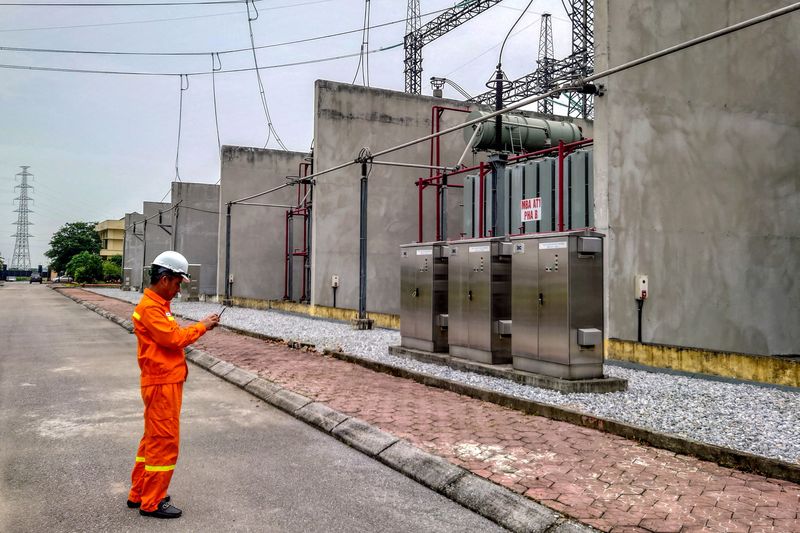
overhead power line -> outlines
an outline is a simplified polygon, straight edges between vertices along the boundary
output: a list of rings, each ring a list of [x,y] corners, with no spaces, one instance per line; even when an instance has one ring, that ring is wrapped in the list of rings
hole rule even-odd
[[[16,47],[0,46],[0,51],[44,53],[100,55],[145,56],[203,56],[211,54],[221,55],[251,51],[251,47],[213,51],[181,52],[149,52],[129,51],[95,50],[56,49],[48,48]],[[256,50],[272,48],[321,40],[357,33],[364,33],[365,27],[361,28],[281,42],[268,44],[254,47]],[[403,23],[407,20],[404,18],[379,24],[367,26],[366,31]],[[445,10],[436,10],[424,14],[423,16],[434,15]],[[240,15],[246,11],[226,13],[226,15],[236,14]],[[277,9],[261,7],[261,11],[268,9]],[[318,3],[322,2],[308,2],[307,4]],[[162,19],[166,20],[181,20],[179,19]],[[16,31],[14,30],[0,30],[1,31]],[[305,4],[292,4],[296,5],[307,5]]]
[[[550,91],[541,94],[529,96],[483,116],[403,143],[371,154],[372,159],[416,145],[492,119],[503,114],[532,104],[547,98],[556,98],[565,90],[581,88],[585,84],[600,79],[609,77],[638,66],[672,54],[755,25],[800,10],[800,1],[779,9],[768,12],[761,15],[720,29],[673,46],[605,70]],[[241,199],[228,202],[229,205],[237,204],[254,198],[263,196],[280,189],[300,182],[315,181],[317,177],[349,167],[363,162],[357,158],[313,173],[272,189],[260,192]]]
[[[0,64],[0,69],[23,70],[72,73],[115,75],[146,76],[156,77],[161,76],[192,76],[211,75],[213,71],[173,72],[116,71],[91,69],[75,69],[69,68]],[[359,56],[361,52],[286,63],[259,66],[257,70],[278,69],[339,60]],[[216,70],[213,74],[226,74],[256,71],[256,67],[238,68],[240,69]],[[365,52],[369,54],[384,52],[402,46],[403,42]]]
[[[14,28],[0,29],[0,33],[9,32],[52,30],[110,26],[153,23],[206,18],[244,14],[244,11],[229,12],[212,14],[179,17],[113,22],[76,25],[54,26],[26,28]],[[314,0],[305,2],[267,7],[262,7],[261,11],[268,11],[301,7],[316,4],[332,2],[334,0]],[[33,4],[24,4],[28,6]]]
[[[10,2],[0,2],[0,7],[10,6],[17,7],[103,7],[107,8],[122,7],[169,7],[184,6],[244,4],[246,0],[194,0],[196,1],[176,2],[138,2],[104,3],[93,2],[71,3],[52,3]],[[250,0],[260,2],[265,0]]]
[[[206,18],[227,16],[236,15],[240,15],[244,11],[235,11],[231,12],[180,17],[138,20],[88,24],[38,27],[22,28],[10,28],[0,29],[0,33],[32,31],[60,30],[65,29],[75,29],[95,27],[116,26],[123,25],[144,24],[160,22],[165,22]]]
[[[248,0],[247,7],[247,15],[250,41],[255,71],[259,89],[261,101],[267,124],[267,137],[263,148],[267,148],[271,135],[274,134],[275,140],[284,151],[288,150],[280,138],[272,122],[264,85],[260,73],[257,56],[255,48],[252,22],[258,19],[259,15],[258,11],[253,0]],[[251,15],[250,8],[250,2],[253,2],[254,15]]]

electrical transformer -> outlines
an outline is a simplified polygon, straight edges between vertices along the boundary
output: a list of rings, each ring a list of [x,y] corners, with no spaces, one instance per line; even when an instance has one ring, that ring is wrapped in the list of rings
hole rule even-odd
[[[401,245],[401,346],[432,352],[446,352],[448,348],[448,250],[446,242],[433,242]]]
[[[478,238],[481,234],[479,206],[483,205],[483,235],[490,236],[495,207],[498,213],[496,236],[557,231],[561,192],[558,174],[558,159],[553,156],[522,162],[513,162],[508,165],[503,176],[498,180],[493,191],[490,174],[485,176],[483,192],[480,187],[480,178],[476,175],[464,176],[463,225],[465,238]],[[594,225],[593,197],[593,150],[575,150],[564,158],[563,202],[565,230],[581,229]],[[522,220],[521,202],[534,199],[540,207],[538,217],[530,220]]]
[[[511,339],[512,364],[515,369],[566,379],[583,379],[600,378],[603,374],[603,324],[604,320],[603,307],[604,296],[603,277],[603,234],[589,231],[519,236],[510,238],[513,249],[511,288],[511,303],[513,319],[513,335]]]
[[[511,245],[503,236],[486,239],[469,239],[449,242],[448,285],[449,355],[489,364],[511,363],[511,298]]]

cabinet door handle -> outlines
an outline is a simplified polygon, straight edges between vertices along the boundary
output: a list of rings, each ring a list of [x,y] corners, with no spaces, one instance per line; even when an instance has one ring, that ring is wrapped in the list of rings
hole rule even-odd
[[[543,293],[539,293],[538,300],[540,306],[543,306],[544,304],[544,297]]]
[[[468,290],[467,295],[467,299],[471,301],[472,299],[472,291],[470,290]]]

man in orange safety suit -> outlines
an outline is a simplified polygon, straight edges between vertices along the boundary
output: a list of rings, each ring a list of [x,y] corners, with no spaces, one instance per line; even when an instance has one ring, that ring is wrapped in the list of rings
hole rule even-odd
[[[134,330],[138,341],[138,363],[141,370],[141,393],[144,404],[144,433],[139,445],[131,478],[132,483],[127,502],[128,507],[139,508],[140,515],[161,518],[179,518],[183,512],[171,503],[167,491],[177,460],[179,448],[179,418],[181,409],[183,385],[188,373],[184,349],[218,324],[219,317],[213,314],[186,328],[180,327],[170,312],[170,301],[179,293],[181,281],[188,281],[188,263],[184,256],[174,251],[168,251],[157,256],[152,265],[150,284],[133,313]]]

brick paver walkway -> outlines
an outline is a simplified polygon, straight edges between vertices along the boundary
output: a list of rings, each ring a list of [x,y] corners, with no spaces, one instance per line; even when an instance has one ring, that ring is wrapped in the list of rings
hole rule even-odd
[[[345,413],[356,416],[419,447],[599,529],[614,532],[679,532],[702,531],[739,532],[800,532],[800,486],[790,482],[753,475],[633,442],[610,434],[534,416],[381,373],[315,353],[292,350],[279,343],[266,342],[220,329],[208,334],[197,343],[198,348]],[[133,305],[82,290],[70,290],[73,295],[90,301],[119,316],[129,318]]]

